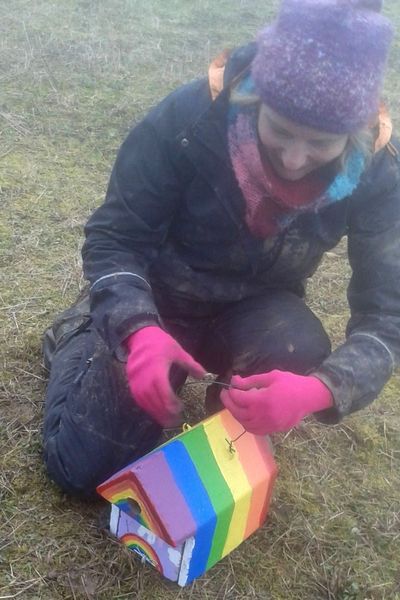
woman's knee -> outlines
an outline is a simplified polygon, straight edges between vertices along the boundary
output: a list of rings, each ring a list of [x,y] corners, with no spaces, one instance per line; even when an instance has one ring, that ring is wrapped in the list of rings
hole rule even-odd
[[[102,343],[80,345],[77,338],[54,359],[46,398],[44,424],[44,458],[50,477],[67,493],[82,495],[93,495],[97,485],[116,471],[153,448],[159,440],[161,428],[139,409],[132,398],[127,385],[123,364],[114,359]]]
[[[315,326],[307,330],[299,331],[294,331],[288,330],[280,334],[271,345],[271,338],[268,336],[261,345],[259,355],[254,358],[258,363],[258,371],[271,370],[276,369],[285,370],[300,374],[306,374],[318,367],[331,352],[331,344],[329,339],[323,328]]]
[[[65,411],[59,420],[58,427],[45,431],[44,444],[44,460],[49,476],[61,489],[70,494],[82,496],[93,496],[97,486],[117,471],[153,449],[160,440],[161,428],[133,405],[133,409],[123,424],[119,418],[113,421],[108,412],[97,414],[97,422],[95,416],[89,421],[77,414],[72,414]],[[121,415],[120,411],[116,409],[115,414]]]
[[[223,370],[231,370],[242,375],[247,375],[276,369],[289,370],[302,375],[318,367],[331,352],[330,341],[320,321],[306,305],[302,299],[288,292],[277,291],[260,298],[253,298],[241,303],[219,322],[216,333],[222,341],[225,349],[226,365]]]
[[[79,461],[71,461],[70,450],[65,453],[64,449],[59,447],[59,436],[56,434],[44,440],[44,461],[49,478],[56,483],[61,490],[71,495],[83,497],[90,497],[95,495],[96,486],[98,482],[94,470],[90,464],[87,456],[81,456]]]

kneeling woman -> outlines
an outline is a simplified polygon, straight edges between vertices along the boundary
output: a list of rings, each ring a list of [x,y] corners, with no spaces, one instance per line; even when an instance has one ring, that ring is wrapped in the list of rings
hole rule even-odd
[[[374,400],[388,379],[400,354],[400,195],[398,151],[387,126],[379,125],[379,95],[392,32],[390,24],[380,13],[380,1],[284,0],[276,21],[260,33],[256,42],[218,59],[210,69],[209,78],[192,82],[169,95],[131,131],[118,153],[104,204],[89,219],[83,251],[84,272],[90,283],[90,304],[86,297],[60,316],[45,337],[45,350],[51,369],[45,411],[45,458],[50,476],[69,493],[91,494],[100,481],[156,445],[163,427],[178,423],[182,406],[176,394],[188,374],[200,378],[209,370],[235,386],[221,393],[221,400],[247,430],[261,434],[288,430],[310,413],[331,424]],[[351,312],[345,343],[333,352],[321,323],[304,303],[304,281],[313,274],[325,252],[334,246],[346,234],[352,272],[348,295]]]

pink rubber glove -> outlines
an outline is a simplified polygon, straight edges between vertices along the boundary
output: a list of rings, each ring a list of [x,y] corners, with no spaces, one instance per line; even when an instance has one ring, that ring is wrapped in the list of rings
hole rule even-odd
[[[201,378],[206,374],[202,366],[198,363],[167,333],[157,326],[147,326],[130,335],[124,342],[129,352],[126,367],[126,373],[130,390],[137,404],[160,424],[166,427],[171,427],[179,424],[179,415],[182,410],[182,404],[172,389],[169,379],[169,372],[172,365],[177,364],[194,377]]]
[[[318,379],[312,376],[301,376],[286,371],[274,370],[273,371],[244,378],[237,376],[232,377],[231,384],[236,387],[223,390],[220,397],[224,405],[248,432],[261,435],[277,432],[287,431],[298,424],[307,415],[331,407],[333,403],[333,398],[329,389]]]

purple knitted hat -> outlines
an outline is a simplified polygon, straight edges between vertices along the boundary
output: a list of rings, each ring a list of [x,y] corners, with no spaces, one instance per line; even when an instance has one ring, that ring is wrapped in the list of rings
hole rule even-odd
[[[283,0],[277,20],[258,35],[258,49],[252,65],[252,74],[256,90],[263,102],[287,118],[301,124],[333,133],[351,133],[366,125],[377,113],[385,65],[393,33],[390,21],[381,15],[382,0]]]

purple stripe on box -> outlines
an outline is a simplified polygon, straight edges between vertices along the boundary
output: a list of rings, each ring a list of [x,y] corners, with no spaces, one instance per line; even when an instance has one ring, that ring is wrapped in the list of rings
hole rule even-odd
[[[151,454],[141,460],[139,464],[131,469],[131,472],[137,479],[146,491],[147,496],[156,513],[168,532],[173,532],[173,536],[170,541],[175,545],[179,545],[189,537],[195,534],[197,525],[190,511],[184,498],[177,485],[170,468],[161,450],[160,451]]]

